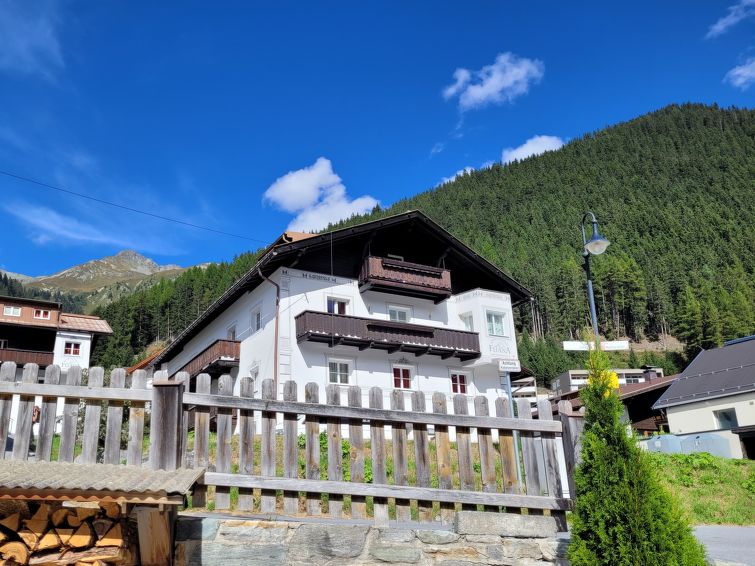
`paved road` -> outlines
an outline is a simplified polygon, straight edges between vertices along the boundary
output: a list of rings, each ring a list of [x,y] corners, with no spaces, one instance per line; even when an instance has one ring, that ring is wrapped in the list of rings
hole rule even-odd
[[[699,526],[694,528],[697,538],[706,546],[709,557],[717,560],[745,564],[749,566],[755,566],[755,526],[740,527],[736,526]]]

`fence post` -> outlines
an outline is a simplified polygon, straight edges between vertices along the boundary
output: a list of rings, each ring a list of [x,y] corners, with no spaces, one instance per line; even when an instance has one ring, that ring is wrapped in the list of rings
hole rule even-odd
[[[153,382],[151,426],[150,431],[151,442],[150,451],[150,460],[152,469],[174,470],[180,467],[182,454],[183,402],[184,382],[179,380],[169,380],[165,371],[156,372]]]
[[[576,494],[574,475],[578,463],[581,440],[580,438],[582,429],[584,425],[583,418],[579,417],[573,417],[572,407],[569,401],[563,400],[558,403],[559,417],[562,424],[562,434],[565,463],[568,481],[570,498],[575,500]]]

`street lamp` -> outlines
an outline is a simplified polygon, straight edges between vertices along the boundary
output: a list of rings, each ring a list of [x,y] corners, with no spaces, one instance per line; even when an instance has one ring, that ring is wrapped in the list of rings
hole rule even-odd
[[[583,244],[584,268],[587,278],[587,290],[590,313],[593,330],[596,340],[599,336],[597,319],[593,289],[589,260],[591,255],[599,255],[605,252],[610,242],[600,234],[598,227],[598,222],[594,214],[588,211],[582,218],[581,227]],[[586,234],[585,223],[589,216],[591,218],[592,226],[592,235],[588,241]]]

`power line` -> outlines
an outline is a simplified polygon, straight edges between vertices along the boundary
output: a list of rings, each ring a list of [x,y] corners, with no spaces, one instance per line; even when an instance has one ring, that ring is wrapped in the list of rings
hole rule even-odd
[[[131,212],[182,225],[193,228],[207,231],[235,238],[261,243],[267,245],[268,242],[258,239],[219,230],[164,216],[108,201],[70,190],[6,171],[0,169],[0,174],[4,175],[8,177],[37,185],[49,189],[117,208]]]

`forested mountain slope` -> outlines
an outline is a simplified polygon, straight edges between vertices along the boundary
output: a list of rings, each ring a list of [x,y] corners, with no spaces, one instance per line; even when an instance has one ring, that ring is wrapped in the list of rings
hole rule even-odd
[[[598,314],[602,333],[638,338],[667,330],[688,340],[716,341],[755,332],[753,313],[755,289],[755,110],[727,109],[697,105],[671,106],[570,142],[560,150],[514,163],[471,173],[366,217],[350,219],[345,225],[410,209],[420,209],[535,292],[544,331],[562,336],[575,335],[588,323],[579,224],[586,209],[595,212],[611,245],[605,254],[593,259]],[[525,309],[522,313],[527,325],[532,324]]]
[[[694,105],[673,106],[571,141],[560,150],[514,163],[477,171],[363,217],[354,217],[340,226],[418,208],[532,290],[536,294],[535,310],[523,306],[520,319],[525,328],[533,329],[532,311],[537,329],[558,337],[575,336],[587,322],[579,224],[585,210],[592,210],[601,222],[601,229],[612,243],[607,252],[593,260],[600,330],[610,336],[651,337],[667,331],[687,341],[690,349],[712,346],[723,339],[755,332],[755,111]],[[176,333],[254,262],[255,254],[246,254],[230,263],[203,270],[191,269],[180,276],[120,300],[98,311],[115,328],[115,335],[95,351],[98,364],[125,364],[153,339]]]

